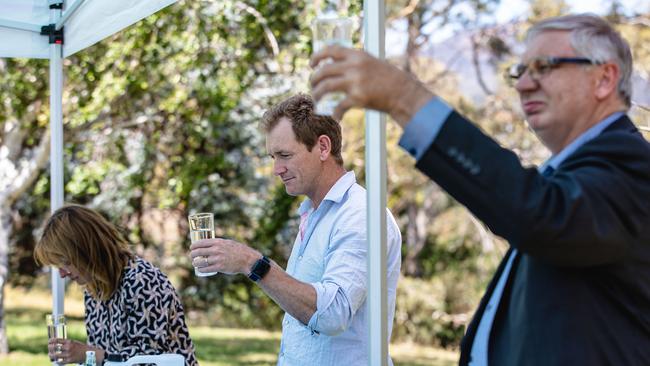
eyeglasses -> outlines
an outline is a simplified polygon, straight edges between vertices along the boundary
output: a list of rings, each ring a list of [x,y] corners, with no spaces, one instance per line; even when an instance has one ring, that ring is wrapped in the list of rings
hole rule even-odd
[[[508,68],[506,72],[506,79],[512,82],[513,81],[519,79],[527,70],[530,76],[533,80],[538,81],[542,77],[548,74],[551,70],[568,63],[575,64],[580,64],[597,65],[602,64],[602,62],[593,60],[588,58],[572,57],[544,57],[540,58],[536,58],[524,64],[522,63],[513,65]]]

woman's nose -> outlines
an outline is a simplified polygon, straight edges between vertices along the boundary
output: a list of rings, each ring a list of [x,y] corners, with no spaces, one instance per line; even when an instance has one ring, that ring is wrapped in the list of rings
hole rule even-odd
[[[61,278],[65,278],[65,277],[69,276],[70,272],[69,272],[63,268],[59,268],[58,270]]]

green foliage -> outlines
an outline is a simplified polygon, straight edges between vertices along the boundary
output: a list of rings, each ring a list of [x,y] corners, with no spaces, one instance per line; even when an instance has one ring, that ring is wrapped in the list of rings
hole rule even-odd
[[[282,317],[283,311],[265,294],[253,283],[243,276],[216,276],[209,279],[198,279],[194,276],[187,276],[181,285],[184,302],[192,309],[210,309],[206,318],[210,323],[225,326],[265,327],[269,329],[279,329],[281,324],[277,321]],[[250,238],[236,238],[244,241],[274,260],[282,267],[286,267],[286,260],[290,252],[297,229],[293,227],[287,227],[287,223],[295,210],[296,198],[286,194],[282,184],[276,184],[270,193],[270,199],[262,202],[260,218]],[[223,225],[228,225],[227,220],[223,220]]]
[[[265,191],[268,178],[255,173],[264,149],[254,125],[262,110],[258,104],[252,109],[246,95],[256,89],[268,94],[264,88],[254,85],[260,78],[277,76],[272,66],[279,57],[306,60],[308,24],[302,24],[308,3],[291,1],[236,1],[202,2],[182,1],[69,58],[64,62],[65,200],[95,206],[129,231],[129,237],[140,250],[156,244],[143,228],[153,209],[180,210],[182,219],[190,210],[214,212],[218,227],[226,227],[225,235],[251,243],[281,263],[286,262],[287,232],[286,225],[294,199],[278,189]],[[280,310],[247,279],[231,277],[200,284],[185,261],[186,271],[179,271],[188,303],[203,309],[225,307],[227,315],[242,313],[242,324],[275,324]],[[32,121],[20,121],[34,137],[32,144],[37,144],[47,125],[47,65],[46,61],[3,60],[0,64],[0,100],[9,101],[11,108],[0,108],[0,117],[21,119],[31,107],[44,110]],[[17,204],[23,223],[16,226],[15,238],[21,243],[12,253],[12,267],[30,275],[36,269],[29,250],[33,245],[32,233],[48,213],[47,178],[45,174],[34,190]],[[259,321],[261,307],[270,307],[265,320]],[[27,283],[28,277],[19,280],[18,272],[11,271],[17,283]],[[276,55],[274,41],[282,52]],[[182,230],[185,224],[180,221],[176,225]]]
[[[287,252],[290,252],[297,229],[294,224],[292,227],[287,227],[287,223],[292,219],[296,209],[299,198],[286,194],[284,184],[278,183],[273,188],[270,194],[270,199],[264,203],[258,226],[251,241],[261,251],[272,258],[278,258],[277,263],[283,267],[287,266],[286,265]]]
[[[19,213],[19,219],[14,223],[15,231],[12,240],[20,245],[11,245],[9,248],[9,282],[15,286],[20,286],[31,287],[36,280],[36,276],[40,269],[33,260],[33,250],[37,240],[33,234],[40,228],[42,212],[47,212],[49,205],[49,180],[42,177],[37,183],[33,192],[17,202],[16,207]]]
[[[65,200],[95,206],[126,229],[136,248],[173,275],[188,310],[208,324],[279,329],[282,311],[260,289],[242,276],[215,276],[205,280],[195,277],[187,259],[186,217],[189,212],[214,211],[218,233],[249,244],[285,266],[297,229],[295,210],[300,198],[288,196],[266,168],[263,137],[254,126],[265,108],[283,96],[305,90],[308,77],[307,61],[311,50],[311,26],[316,4],[308,1],[226,0],[222,1],[182,1],[67,59],[64,64]],[[394,123],[388,123],[388,203],[403,232],[403,275],[399,289],[394,337],[448,347],[456,345],[505,247],[442,190],[415,169],[413,159],[395,145],[401,133]],[[480,106],[461,97],[456,76],[442,65],[417,53],[430,37],[425,28],[453,23],[464,28],[476,27],[483,15],[493,12],[496,0],[426,1],[388,0],[387,15],[392,21],[401,16],[408,24],[409,46],[407,57],[393,60],[409,70],[504,146],[518,152],[525,163],[540,163],[547,154],[520,118],[514,90],[502,85]],[[48,61],[1,59],[0,64],[0,129],[18,123],[26,133],[25,148],[37,147],[48,126]],[[38,228],[49,211],[49,182],[47,170],[13,207],[14,231],[10,253],[10,282],[31,287],[38,269],[31,257]],[[363,112],[352,111],[343,122],[345,167],[355,170],[360,183],[365,181]],[[639,74],[647,78],[650,53],[647,17],[620,27],[630,41]],[[209,336],[196,338],[203,356],[216,364],[229,364],[230,359],[217,359],[215,348],[223,348],[240,358],[243,349],[239,345]],[[539,0],[531,2],[532,20],[566,11],[565,1]],[[179,234],[170,238],[158,236],[145,225],[152,221]],[[494,50],[502,50],[493,64],[512,62],[503,44],[490,44],[494,39],[484,42]],[[275,352],[276,342],[245,340],[266,355]],[[637,106],[632,112],[640,124],[650,125],[649,112]],[[359,14],[363,1],[346,1],[350,14]],[[613,5],[611,19],[626,22]],[[520,39],[523,26],[510,32],[511,39]],[[12,343],[23,344],[33,342],[13,339]],[[160,211],[170,215],[155,216]]]
[[[397,305],[393,330],[393,340],[405,341],[405,340],[443,347],[458,347],[465,330],[465,326],[473,312],[473,304],[468,304],[466,299],[473,299],[481,294],[475,285],[476,277],[461,275],[460,271],[446,273],[428,280],[424,280],[406,277],[400,279],[397,295]]]
[[[2,106],[0,109],[0,123],[9,123],[21,120],[27,114],[29,107],[39,109],[45,104],[48,98],[47,87],[48,73],[47,60],[8,59],[0,59],[0,102]],[[26,121],[29,125],[29,132],[35,133],[35,139],[31,140],[32,145],[40,134],[37,133],[48,121],[44,118]],[[45,107],[41,109],[45,112]],[[35,101],[39,101],[38,103],[34,104]]]
[[[280,333],[262,329],[243,329],[223,328],[202,324],[197,320],[188,320],[188,327],[194,344],[197,357],[201,365],[214,366],[229,366],[276,365],[280,341]],[[21,299],[9,298],[7,308],[8,335],[11,347],[8,355],[0,357],[0,365],[9,365],[34,366],[47,364],[47,334],[44,323],[44,314],[48,312],[51,297],[40,290],[35,290],[28,293],[18,292],[9,287],[9,293],[14,296],[20,295]],[[412,350],[412,346],[393,343],[390,348],[395,364],[406,366],[421,366],[428,365],[451,366],[457,358],[457,354],[430,347],[417,347],[417,352],[404,352]],[[66,311],[68,319],[68,338],[84,341],[86,337],[83,321],[81,298],[77,303],[66,302]]]
[[[445,302],[445,284],[439,279],[428,281],[406,278],[402,278],[398,287],[397,300],[397,308],[393,333],[393,339],[407,339],[417,342],[446,346],[457,346],[464,332],[463,319],[456,321],[448,313],[448,308]]]
[[[532,0],[531,3],[531,8],[532,14],[530,20],[534,22],[547,17],[557,16],[562,14],[566,14],[569,10],[566,0]]]

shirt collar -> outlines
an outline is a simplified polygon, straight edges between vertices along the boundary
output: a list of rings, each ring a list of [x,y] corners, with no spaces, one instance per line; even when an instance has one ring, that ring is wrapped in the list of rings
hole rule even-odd
[[[346,193],[352,185],[356,183],[356,177],[354,171],[349,171],[339,178],[336,182],[330,189],[324,198],[322,202],[329,201],[337,203],[341,201]],[[298,211],[300,215],[312,209],[312,201],[307,197],[301,204]]]
[[[624,112],[615,112],[607,117],[584,132],[562,150],[558,154],[554,155],[550,158],[540,167],[540,171],[542,171],[548,166],[556,169],[566,158],[572,154],[579,148],[586,143],[596,137],[605,129],[625,114]]]

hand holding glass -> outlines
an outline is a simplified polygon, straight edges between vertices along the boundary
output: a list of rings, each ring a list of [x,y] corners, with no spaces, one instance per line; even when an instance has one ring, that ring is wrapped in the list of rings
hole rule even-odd
[[[189,216],[188,219],[190,231],[190,235],[191,243],[204,239],[211,239],[215,237],[214,230],[214,217],[212,213],[198,213]],[[195,267],[195,275],[201,277],[213,276],[219,272],[204,272],[199,268]],[[207,264],[207,257],[203,257],[206,262]]]
[[[315,20],[313,26],[313,51],[316,53],[327,46],[336,44],[345,47],[352,47],[352,37],[353,23],[352,19],[345,17],[341,17],[332,10],[319,15]],[[321,115],[332,115],[336,107],[346,96],[342,93],[338,92],[325,95],[317,102],[315,109],[315,113]]]
[[[66,319],[65,315],[60,314],[56,315],[52,314],[46,314],[46,322],[48,333],[48,339],[67,339]],[[57,343],[56,353],[61,353],[61,345]],[[63,360],[58,358],[56,361],[60,362]]]

